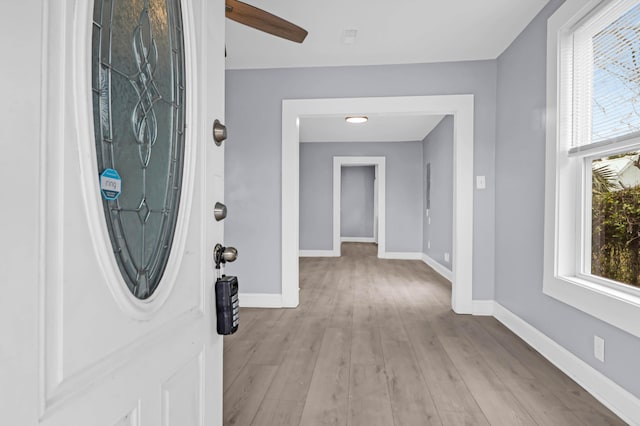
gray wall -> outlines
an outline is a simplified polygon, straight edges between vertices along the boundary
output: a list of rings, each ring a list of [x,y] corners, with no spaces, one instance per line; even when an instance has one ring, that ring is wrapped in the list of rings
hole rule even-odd
[[[422,142],[412,142],[368,143],[359,142],[355,143],[303,143],[300,147],[300,250],[332,250],[333,174],[333,156],[386,156],[386,251],[391,252],[420,252],[422,247],[422,227],[421,214],[423,206],[422,197]]]
[[[251,70],[231,70],[226,72],[226,123],[229,129],[229,139],[225,144],[225,201],[229,208],[229,216],[225,221],[225,241],[241,250],[239,260],[228,266],[229,273],[240,275],[243,293],[281,293],[281,115],[283,99],[468,94],[475,95],[474,128],[474,174],[487,175],[487,190],[474,193],[474,258],[473,263],[474,299],[492,299],[494,279],[494,164],[496,81],[496,61],[477,61],[472,62],[376,66]]]
[[[453,151],[454,123],[453,116],[446,116],[423,141],[423,173],[426,173],[426,164],[430,162],[431,185],[429,219],[423,210],[422,216],[423,224],[423,252],[430,257],[448,269],[452,268],[452,260],[449,256],[449,261],[445,261],[445,253],[452,253],[453,200]],[[426,209],[426,187],[424,193]]]
[[[374,196],[375,174],[375,166],[348,166],[341,169],[341,237],[374,238]]]
[[[640,357],[640,339],[639,339],[542,294],[545,149],[545,130],[542,117],[546,104],[545,92],[546,88],[546,20],[562,2],[553,0],[498,59],[497,139],[496,148],[496,249],[495,260],[496,282],[495,295],[498,302],[635,395],[640,397],[637,362]],[[593,337],[594,333],[606,339],[606,363],[601,363],[593,357]]]

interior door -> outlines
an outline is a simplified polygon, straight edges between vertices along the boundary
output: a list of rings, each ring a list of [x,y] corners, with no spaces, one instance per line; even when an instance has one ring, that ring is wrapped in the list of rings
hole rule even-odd
[[[92,0],[28,0],[4,5],[3,45],[16,60],[10,75],[3,75],[2,87],[14,98],[1,109],[13,122],[7,124],[3,138],[17,143],[2,145],[2,178],[21,182],[5,192],[17,207],[3,210],[1,230],[7,239],[1,250],[3,294],[0,303],[0,425],[222,425],[222,338],[216,334],[215,318],[213,247],[223,240],[223,223],[214,220],[213,207],[217,201],[223,202],[224,148],[215,145],[210,134],[214,119],[224,120],[224,6],[222,0],[179,0],[173,10],[166,13],[172,0],[104,0],[105,10],[112,14],[107,23],[94,9]],[[163,167],[170,180],[180,167],[182,180],[172,180],[159,191],[175,203],[155,207],[148,196],[136,207],[114,211],[115,202],[104,201],[110,196],[125,200],[132,190],[151,192],[158,179],[148,177],[143,188],[130,173],[120,172],[118,191],[108,193],[101,177],[100,148],[94,140],[105,120],[94,108],[97,95],[99,105],[113,115],[130,114],[132,125],[112,133],[115,139],[125,131],[134,133],[135,155],[112,153],[121,168],[131,157],[151,169],[159,150],[162,125],[184,139],[182,158],[173,151],[166,153]],[[108,49],[125,49],[140,72],[128,76],[140,99],[134,103],[114,102],[121,92],[114,81],[103,91],[91,64],[99,54],[109,68],[110,53],[97,53],[95,29],[113,25],[109,39],[124,26],[116,21],[134,19],[129,43],[113,43]],[[162,60],[177,55],[175,47],[163,53],[167,40],[183,48],[183,67],[169,59],[182,78],[171,96],[152,80],[161,76]],[[127,214],[146,224],[138,247],[130,242],[137,231],[123,217]],[[127,279],[126,272],[138,254],[147,264]],[[166,125],[167,113],[183,103],[183,113]],[[171,230],[163,227],[173,208],[178,210]],[[127,247],[133,254],[130,260],[121,254]],[[178,81],[173,73],[167,79],[171,85]],[[178,187],[179,199],[168,193]],[[111,213],[117,217],[112,224],[106,219]],[[111,96],[114,103],[100,103]],[[146,273],[157,281],[152,286]],[[103,181],[112,185],[117,179]]]

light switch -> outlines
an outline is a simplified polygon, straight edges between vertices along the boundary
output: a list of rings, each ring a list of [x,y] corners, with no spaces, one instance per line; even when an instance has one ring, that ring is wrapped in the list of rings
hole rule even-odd
[[[604,357],[605,343],[604,339],[596,335],[594,335],[594,354],[595,358],[602,362],[604,362]]]
[[[485,189],[486,187],[486,183],[485,176],[476,176],[476,185],[477,189]]]

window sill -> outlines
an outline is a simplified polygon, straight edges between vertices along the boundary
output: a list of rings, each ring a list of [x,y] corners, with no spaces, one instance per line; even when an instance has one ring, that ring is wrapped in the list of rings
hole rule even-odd
[[[635,336],[640,337],[640,297],[610,287],[581,277],[573,276],[557,276],[553,277],[545,277],[543,285],[543,293],[592,316],[619,328]]]

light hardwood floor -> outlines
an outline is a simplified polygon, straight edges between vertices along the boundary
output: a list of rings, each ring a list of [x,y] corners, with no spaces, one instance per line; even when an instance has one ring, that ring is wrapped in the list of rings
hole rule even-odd
[[[450,309],[451,285],[421,261],[377,260],[375,245],[345,242],[341,258],[300,258],[300,306],[296,309],[242,309],[239,332],[225,338],[224,367],[224,424],[245,426],[332,425],[400,426],[405,425],[618,425],[624,423],[581,388],[493,318],[455,315]]]

